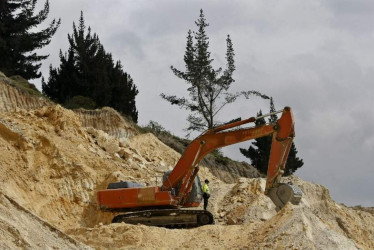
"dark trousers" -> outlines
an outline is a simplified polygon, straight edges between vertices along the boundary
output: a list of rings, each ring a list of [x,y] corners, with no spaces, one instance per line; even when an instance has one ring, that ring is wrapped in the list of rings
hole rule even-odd
[[[207,210],[208,202],[210,195],[210,194],[205,193],[203,194],[204,204],[204,210]]]

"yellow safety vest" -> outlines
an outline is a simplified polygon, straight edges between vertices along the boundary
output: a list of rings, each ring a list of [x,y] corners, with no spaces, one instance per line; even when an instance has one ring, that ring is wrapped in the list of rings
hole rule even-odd
[[[208,184],[204,183],[203,188],[202,186],[202,191],[205,193],[210,194],[210,192]]]

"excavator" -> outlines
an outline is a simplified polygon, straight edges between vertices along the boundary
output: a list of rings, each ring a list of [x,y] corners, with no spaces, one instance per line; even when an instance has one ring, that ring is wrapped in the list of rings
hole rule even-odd
[[[97,198],[100,209],[120,213],[113,218],[112,223],[118,223],[123,222],[131,224],[140,224],[172,228],[177,227],[195,227],[205,225],[214,224],[214,217],[208,210],[196,210],[202,200],[202,191],[201,184],[198,174],[199,168],[198,164],[205,156],[214,150],[219,148],[257,138],[272,135],[272,142],[268,166],[265,190],[265,194],[269,196],[279,210],[288,202],[298,205],[303,194],[299,188],[289,183],[282,183],[281,180],[294,136],[294,118],[290,107],[266,115],[254,117],[226,124],[207,130],[190,143],[172,171],[166,172],[163,176],[162,186],[149,186],[145,187],[140,184],[126,181],[110,183],[107,189],[98,191]],[[273,124],[266,124],[259,126],[243,128],[239,126],[254,122],[259,119],[282,112],[282,116]]]

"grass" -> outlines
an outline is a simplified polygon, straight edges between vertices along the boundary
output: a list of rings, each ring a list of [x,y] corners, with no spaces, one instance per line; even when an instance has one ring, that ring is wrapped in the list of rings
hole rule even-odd
[[[17,76],[12,76],[8,78],[8,83],[16,88],[33,96],[36,96],[45,98],[43,94],[38,90],[34,84],[30,83],[25,79],[20,76],[16,75]]]

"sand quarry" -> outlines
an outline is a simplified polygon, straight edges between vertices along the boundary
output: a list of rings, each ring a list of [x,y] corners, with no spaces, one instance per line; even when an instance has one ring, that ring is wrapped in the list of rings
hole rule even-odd
[[[182,248],[205,249],[374,249],[374,215],[370,212],[349,208],[332,200],[327,189],[320,185],[304,181],[294,176],[288,179],[300,187],[304,193],[301,203],[296,206],[289,204],[278,212],[269,198],[263,194],[265,183],[263,178],[240,178],[234,183],[226,183],[211,174],[207,168],[201,166],[200,177],[211,179],[212,197],[208,208],[215,215],[216,224],[192,229],[170,229],[124,224],[109,224],[115,214],[98,210],[96,202],[96,192],[105,188],[110,181],[129,180],[143,183],[147,185],[155,185],[155,176],[161,176],[163,172],[172,169],[180,155],[162,143],[153,134],[139,134],[127,139],[117,139],[100,130],[83,126],[77,114],[58,105],[52,105],[29,111],[21,109],[11,112],[0,112],[0,249],[7,249],[140,249],[178,249]]]

